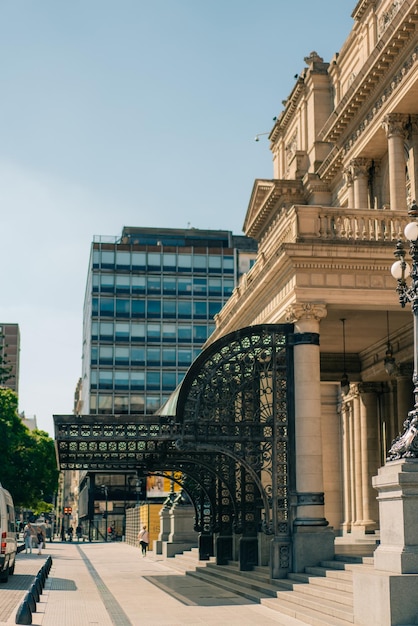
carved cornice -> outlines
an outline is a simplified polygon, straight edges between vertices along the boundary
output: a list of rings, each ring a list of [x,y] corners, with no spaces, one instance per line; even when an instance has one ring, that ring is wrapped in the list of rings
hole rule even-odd
[[[336,143],[341,137],[358,113],[359,109],[370,100],[370,94],[375,91],[378,84],[387,80],[388,70],[406,43],[411,37],[415,31],[415,24],[418,19],[418,3],[409,4],[405,2],[394,17],[392,27],[384,33],[361,71],[324,126],[320,134],[321,140]],[[363,120],[357,129],[345,143],[343,150],[336,147],[319,168],[318,173],[323,177],[331,178],[339,167],[344,156],[351,148],[402,81],[416,63],[418,50],[417,46],[398,72],[393,76],[390,86],[384,90],[381,96],[375,103],[373,108]]]
[[[327,309],[324,304],[304,303],[294,303],[287,308],[285,317],[287,322],[293,323],[302,319],[313,319],[319,322],[327,316]]]
[[[276,211],[288,203],[293,204],[304,203],[305,200],[302,181],[298,180],[256,180],[254,184],[253,189],[244,223],[243,230],[247,235],[259,240],[263,232],[273,218]]]
[[[359,1],[351,15],[351,17],[357,21],[360,21],[363,16],[367,11],[369,8],[373,8],[377,5],[377,0],[361,0]]]

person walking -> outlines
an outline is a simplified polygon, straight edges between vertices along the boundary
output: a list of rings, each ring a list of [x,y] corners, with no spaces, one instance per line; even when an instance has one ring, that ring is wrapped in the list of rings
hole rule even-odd
[[[41,555],[42,553],[42,547],[43,549],[45,539],[44,534],[42,528],[38,528],[36,536],[37,539],[38,553],[36,554]]]
[[[149,534],[146,526],[144,525],[142,529],[139,531],[138,535],[138,539],[141,547],[142,555],[144,558],[146,556],[147,548],[149,544]]]
[[[29,549],[29,553],[32,554],[32,542],[33,530],[30,523],[28,522],[25,526],[23,531],[23,535],[25,547],[25,553],[27,554]]]

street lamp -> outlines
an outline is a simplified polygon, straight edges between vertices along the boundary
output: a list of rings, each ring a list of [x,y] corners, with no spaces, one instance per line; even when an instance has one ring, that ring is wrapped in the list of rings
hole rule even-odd
[[[108,489],[107,485],[101,485],[102,492],[104,493],[105,497],[105,542],[107,542],[108,538],[107,526],[108,510]]]
[[[398,241],[394,255],[396,259],[391,268],[391,272],[398,284],[396,289],[402,309],[410,302],[413,315],[413,339],[414,361],[414,371],[412,380],[414,385],[414,409],[409,412],[403,426],[403,432],[395,439],[388,453],[387,461],[403,458],[418,458],[418,207],[415,200],[407,213],[414,220],[405,226],[404,233],[406,238],[409,242],[409,251],[412,261],[412,267],[405,260],[406,252],[402,241]],[[409,285],[406,281],[410,278]]]

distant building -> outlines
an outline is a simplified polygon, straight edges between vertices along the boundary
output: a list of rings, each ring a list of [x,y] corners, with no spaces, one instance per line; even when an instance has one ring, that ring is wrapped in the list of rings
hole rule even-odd
[[[0,325],[0,346],[1,352],[5,365],[12,367],[11,378],[5,382],[4,387],[10,388],[18,394],[19,380],[20,341],[20,333],[18,324],[10,324],[4,323]]]
[[[119,239],[95,238],[91,249],[84,309],[83,356],[83,372],[81,390],[77,390],[76,409],[78,413],[106,414],[153,413],[160,407],[180,382],[214,328],[214,317],[221,309],[231,295],[241,276],[249,270],[256,257],[257,243],[249,237],[233,235],[230,231],[214,230],[125,227]]]

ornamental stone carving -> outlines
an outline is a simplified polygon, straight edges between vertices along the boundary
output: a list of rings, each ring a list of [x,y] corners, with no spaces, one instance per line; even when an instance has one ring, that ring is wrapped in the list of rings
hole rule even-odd
[[[388,138],[395,136],[399,136],[405,139],[407,136],[407,125],[409,121],[409,117],[406,115],[398,113],[392,113],[385,116],[382,123],[382,126],[384,129]]]
[[[304,318],[307,319],[315,319],[318,323],[327,316],[327,310],[326,306],[322,304],[304,303],[296,303],[291,305],[286,309],[285,318],[288,323],[293,323]]]
[[[352,178],[353,180],[359,178],[368,176],[368,171],[371,165],[371,160],[368,158],[364,158],[360,157],[351,160],[349,165],[351,172]]]

